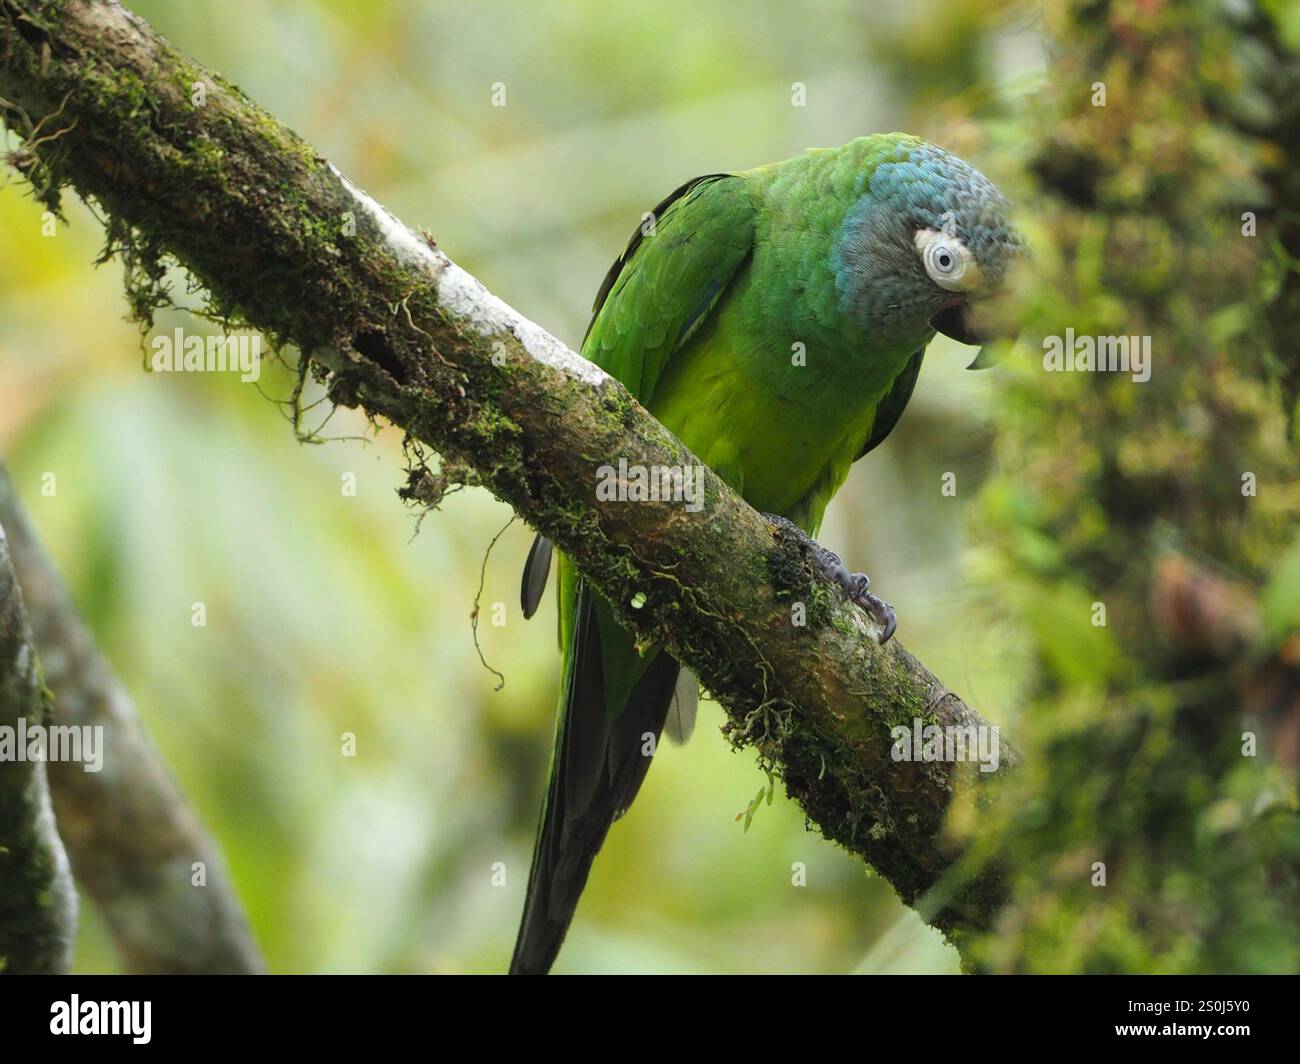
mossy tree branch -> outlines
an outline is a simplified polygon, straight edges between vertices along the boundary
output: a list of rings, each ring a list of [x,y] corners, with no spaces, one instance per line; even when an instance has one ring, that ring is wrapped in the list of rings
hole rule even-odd
[[[12,160],[53,210],[63,185],[96,202],[108,214],[110,247],[126,260],[133,310],[146,322],[159,298],[163,254],[172,255],[208,288],[214,311],[303,350],[333,401],[385,418],[473,475],[573,558],[581,572],[615,604],[622,623],[690,664],[728,712],[732,740],[754,745],[823,832],[869,862],[913,905],[932,890],[961,854],[961,844],[944,830],[954,803],[975,807],[990,778],[956,765],[895,763],[889,727],[921,718],[943,725],[981,725],[981,718],[895,642],[878,648],[873,624],[814,571],[804,543],[775,529],[714,475],[706,475],[704,510],[693,515],[673,503],[595,504],[596,468],[621,456],[642,465],[682,468],[699,462],[618,384],[509,308],[349,183],[308,145],[218,75],[194,64],[118,3],[0,0],[0,94],[8,100],[7,121],[25,140]],[[948,886],[924,909],[928,919],[950,933],[987,926],[998,896],[995,872],[987,870]],[[795,602],[806,604],[806,625],[792,624]]]

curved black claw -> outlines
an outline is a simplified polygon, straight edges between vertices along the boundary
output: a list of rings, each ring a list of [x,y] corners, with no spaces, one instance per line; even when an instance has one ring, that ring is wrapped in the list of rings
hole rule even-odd
[[[882,628],[882,632],[878,642],[883,645],[892,638],[897,626],[897,617],[891,604],[868,591],[863,599],[855,599],[862,607],[868,611]]]
[[[891,605],[871,592],[869,577],[863,573],[850,573],[843,564],[838,555],[817,543],[789,520],[778,515],[764,514],[770,521],[794,532],[807,543],[814,560],[825,575],[842,588],[849,599],[869,613],[882,629],[879,642],[882,646],[891,639],[897,627],[897,617]]]

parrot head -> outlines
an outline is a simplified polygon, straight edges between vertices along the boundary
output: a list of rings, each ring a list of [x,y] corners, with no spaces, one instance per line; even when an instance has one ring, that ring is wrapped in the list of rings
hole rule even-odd
[[[861,179],[861,195],[847,214],[834,253],[840,299],[863,326],[875,334],[923,345],[936,330],[964,344],[981,345],[988,340],[978,322],[980,303],[997,291],[1010,264],[1021,252],[1022,242],[1008,221],[1009,205],[1000,192],[978,170],[941,148],[909,137],[900,139],[898,147]],[[982,368],[990,363],[982,350],[969,368]]]

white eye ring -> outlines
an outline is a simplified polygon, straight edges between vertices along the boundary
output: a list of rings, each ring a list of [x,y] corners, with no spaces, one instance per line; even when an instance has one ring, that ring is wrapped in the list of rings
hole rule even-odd
[[[970,252],[956,236],[931,229],[923,229],[915,233],[914,242],[928,276],[940,287],[949,291],[966,291],[976,287],[979,281],[979,271]]]

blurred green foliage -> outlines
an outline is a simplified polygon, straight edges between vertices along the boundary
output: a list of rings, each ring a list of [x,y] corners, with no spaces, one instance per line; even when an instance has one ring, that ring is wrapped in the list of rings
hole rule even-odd
[[[516,521],[486,565],[478,633],[486,661],[506,675],[504,689],[477,660],[470,625],[486,545],[511,514],[483,492],[462,491],[423,520],[400,505],[401,439],[340,411],[323,431],[337,442],[299,447],[281,413],[294,378],[269,364],[257,387],[210,375],[147,374],[122,295],[119,263],[92,270],[103,227],[86,207],[65,197],[70,226],[44,236],[41,211],[14,176],[0,192],[0,445],[49,548],[185,790],[219,841],[274,971],[502,971],[513,940],[550,748],[556,681],[553,605],[524,625],[515,598],[528,531]],[[967,116],[1023,94],[1038,78],[1044,55],[1030,14],[968,1],[725,4],[716,0],[640,5],[412,2],[140,3],[130,5],[183,50],[237,83],[410,224],[426,226],[451,255],[519,309],[576,346],[601,277],[643,212],[688,176],[760,164],[876,131],[907,128],[985,163],[982,135]],[[749,754],[733,754],[718,733],[722,713],[707,703],[693,743],[663,751],[633,811],[610,833],[557,969],[563,971],[956,971],[957,954],[862,866],[805,829],[801,811],[782,796],[756,810],[748,833],[737,820],[764,779]],[[899,611],[901,637],[944,679],[996,721],[1010,723],[1032,659],[986,618],[991,593],[962,580],[961,513],[990,467],[989,376],[960,372],[970,353],[939,340],[900,430],[855,473],[828,515],[822,538],[867,572]],[[115,971],[111,944],[87,905],[77,957],[80,971]],[[156,330],[204,328],[198,318],[166,311]],[[956,497],[940,493],[943,473],[957,473]],[[206,603],[206,627],[191,626],[193,603]],[[357,735],[357,757],[340,755],[346,732]],[[201,304],[174,275],[178,303]],[[506,887],[492,887],[493,863],[505,862]],[[805,864],[807,887],[792,886],[793,863]],[[56,495],[41,494],[42,474],[55,473]],[[792,106],[794,83],[806,86],[806,106]],[[505,86],[506,106],[491,106],[495,84]]]
[[[1013,197],[1035,221],[1035,260],[1019,279],[1016,319],[1023,337],[995,400],[999,475],[987,485],[971,526],[980,543],[977,571],[1004,595],[1003,620],[1038,663],[1016,737],[1027,758],[979,840],[1008,867],[1013,895],[992,933],[971,944],[970,962],[996,971],[1121,972],[1294,971],[1300,963],[1300,838],[1293,757],[1284,734],[1300,709],[1300,673],[1277,653],[1284,636],[1297,637],[1295,538],[1300,516],[1295,319],[1273,313],[1298,274],[1284,247],[1294,236],[1294,204],[1285,194],[1300,146],[1294,92],[1281,89],[1300,69],[1297,54],[1250,5],[1086,1],[1052,6],[1047,30],[1061,46],[1032,115],[1019,114],[994,137],[1027,180]],[[1260,597],[1263,632],[1247,650],[1215,644],[1213,616],[1181,634],[1168,583],[1172,556]],[[1150,380],[1136,386],[1127,373],[1043,373],[1043,340],[1069,328],[1080,334],[1147,336],[1152,344]],[[1097,606],[1104,608],[1105,627],[1091,627]],[[1226,596],[1213,612],[1231,616]]]

